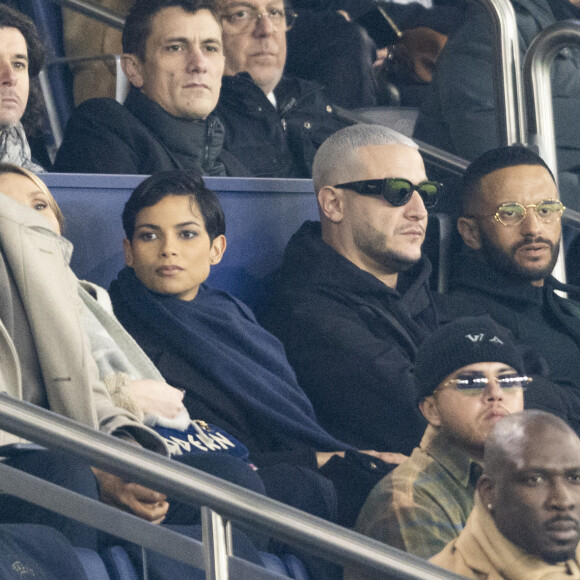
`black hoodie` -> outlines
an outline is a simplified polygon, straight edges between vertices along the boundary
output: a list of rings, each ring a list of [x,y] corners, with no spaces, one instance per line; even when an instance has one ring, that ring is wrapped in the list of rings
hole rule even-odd
[[[333,435],[360,449],[371,449],[409,453],[419,443],[426,424],[417,408],[413,374],[413,361],[418,345],[437,325],[437,318],[428,284],[431,265],[425,258],[399,277],[398,290],[391,289],[375,277],[359,268],[322,241],[320,222],[306,222],[292,238],[286,248],[283,264],[277,276],[263,323],[285,344],[288,358],[296,371],[299,382],[312,401],[320,424]]]
[[[526,407],[541,408],[561,415],[559,401],[549,400],[557,394],[566,408],[565,417],[572,427],[580,432],[580,304],[556,295],[555,290],[571,290],[569,286],[562,284],[551,276],[546,279],[543,287],[537,287],[524,280],[510,276],[493,268],[481,260],[471,251],[463,251],[455,257],[449,295],[442,297],[443,319],[449,319],[461,316],[487,313],[497,322],[510,330],[521,344],[531,348],[546,361],[548,368],[543,371],[547,378],[560,388],[548,391],[549,386],[542,381],[540,390],[538,377],[526,393]]]

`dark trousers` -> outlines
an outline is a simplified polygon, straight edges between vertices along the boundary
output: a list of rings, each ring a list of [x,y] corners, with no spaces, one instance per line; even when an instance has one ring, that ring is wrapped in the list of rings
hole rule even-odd
[[[97,480],[89,466],[85,461],[74,456],[46,450],[47,451],[20,451],[15,455],[5,459],[4,463],[10,466],[93,499],[99,499]],[[26,523],[46,525],[57,529],[75,546],[97,549],[97,530],[88,526],[10,495],[0,494],[0,523]]]

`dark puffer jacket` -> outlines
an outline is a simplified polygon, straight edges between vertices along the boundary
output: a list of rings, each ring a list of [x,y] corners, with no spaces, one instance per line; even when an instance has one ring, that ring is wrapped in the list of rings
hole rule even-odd
[[[532,349],[532,354],[543,359],[548,367],[543,373],[545,377],[536,377],[526,392],[526,407],[543,409],[562,416],[576,431],[580,433],[580,304],[557,295],[554,290],[570,290],[552,277],[547,278],[543,287],[536,287],[527,282],[506,275],[492,268],[481,260],[471,251],[465,250],[455,257],[450,293],[441,298],[441,314],[443,321],[467,315],[489,314],[496,322],[509,329],[521,344]],[[527,371],[534,373],[531,367]]]
[[[277,110],[247,73],[241,73],[233,77],[224,76],[216,113],[225,127],[224,149],[236,157],[255,177],[286,177],[307,178],[311,177],[312,162],[317,149],[327,137],[343,127],[350,125],[352,121],[342,117],[337,109],[325,96],[318,84],[300,79],[284,77],[274,90],[278,105]]]
[[[215,115],[211,114],[204,120],[193,120],[174,117],[136,88],[132,88],[123,106],[112,99],[102,98],[85,101],[72,114],[67,125],[62,144],[55,160],[54,171],[80,173],[149,174],[164,170],[196,168],[205,175],[249,176],[247,169],[231,155],[222,149],[225,129]]]

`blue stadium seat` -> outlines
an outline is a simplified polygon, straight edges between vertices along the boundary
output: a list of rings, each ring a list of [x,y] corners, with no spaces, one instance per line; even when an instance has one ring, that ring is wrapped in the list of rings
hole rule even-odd
[[[110,580],[139,580],[139,577],[127,553],[123,547],[119,546],[111,546],[102,551],[102,557],[109,574]]]
[[[277,556],[273,554],[265,552],[259,552],[259,555],[262,561],[264,568],[272,572],[275,572],[279,574],[284,577],[289,577],[288,571],[283,561]]]
[[[88,579],[91,580],[110,580],[110,577],[107,571],[107,569],[102,559],[96,551],[86,548],[75,547],[74,551],[84,570]]]
[[[310,580],[310,576],[303,562],[296,556],[292,554],[285,554],[282,559],[288,571],[289,576],[295,580]]]
[[[209,178],[205,183],[218,194],[226,215],[228,248],[220,265],[213,269],[209,281],[212,286],[228,291],[254,307],[259,301],[265,278],[279,266],[287,242],[304,220],[318,220],[317,204],[310,180],[285,180],[238,178]],[[77,276],[107,288],[124,264],[122,245],[123,233],[121,219],[123,207],[133,189],[143,180],[145,176],[109,175],[45,174],[40,177],[45,181],[61,208],[65,217],[64,235],[75,245],[71,265]],[[446,254],[449,245],[447,240],[454,229],[448,217],[441,214],[431,214],[424,250],[433,261],[432,287],[442,287],[437,275],[446,273]]]
[[[298,557],[293,554],[285,554],[281,557],[267,552],[260,552],[259,554],[265,568],[270,571],[278,573],[286,577],[296,580],[310,580],[310,576],[303,562]]]
[[[97,553],[92,550],[80,550],[73,548],[68,539],[56,529],[44,525],[30,524],[1,524],[0,529],[0,578],[4,579],[13,578],[59,578],[59,580],[110,580],[106,570]]]

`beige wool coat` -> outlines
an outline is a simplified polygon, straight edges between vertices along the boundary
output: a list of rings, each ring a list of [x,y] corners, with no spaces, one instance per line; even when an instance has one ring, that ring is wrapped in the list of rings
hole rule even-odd
[[[91,355],[91,346],[81,319],[83,305],[79,295],[77,278],[69,267],[71,244],[48,228],[45,217],[0,193],[0,246],[12,274],[27,314],[41,369],[50,410],[108,434],[121,430],[132,435],[140,444],[153,450],[165,453],[164,445],[154,432],[141,424],[135,416],[114,405],[104,384],[100,381],[97,366]],[[20,363],[14,344],[2,321],[0,321],[0,390],[20,399],[23,393]],[[0,430],[0,444],[16,442],[19,438]]]

